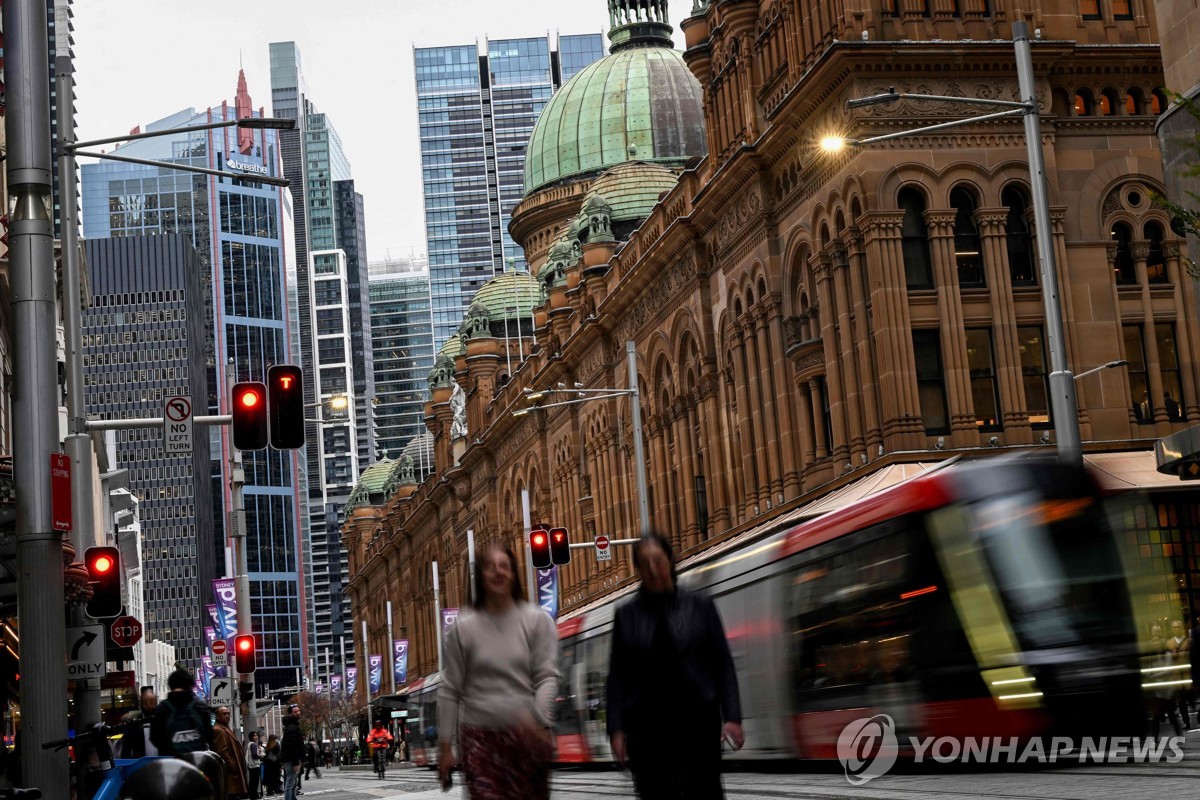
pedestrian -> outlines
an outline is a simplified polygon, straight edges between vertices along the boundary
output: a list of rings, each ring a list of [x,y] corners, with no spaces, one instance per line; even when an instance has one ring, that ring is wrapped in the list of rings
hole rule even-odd
[[[169,694],[156,708],[151,727],[151,741],[161,755],[177,755],[211,749],[213,732],[210,708],[193,695],[194,677],[190,671],[180,668],[171,673],[168,679]]]
[[[281,741],[280,756],[282,765],[284,800],[295,800],[299,789],[298,785],[304,754],[304,740],[300,728],[300,709],[298,705],[292,704],[283,720],[283,733]]]
[[[219,706],[216,711],[216,723],[213,730],[213,743],[212,750],[223,760],[225,768],[226,796],[231,800],[246,797],[248,793],[247,780],[247,767],[242,746],[236,733],[229,727],[231,712],[227,706]]]
[[[267,795],[275,796],[282,791],[282,764],[280,754],[281,747],[277,735],[271,732],[264,748],[263,755],[263,782]]]
[[[262,778],[262,760],[263,752],[260,744],[258,731],[252,731],[246,745],[244,754],[247,771],[247,784],[248,794],[251,800],[258,800],[261,794]]]
[[[320,766],[320,753],[315,739],[310,738],[306,746],[305,757],[304,780],[308,780],[312,772],[315,772],[318,779],[321,779]]]
[[[517,573],[517,559],[510,548],[494,544],[484,550],[475,578],[473,611],[460,617],[448,632],[443,649],[445,663],[439,695],[439,739],[438,768],[444,792],[449,790],[455,759],[453,744],[457,741],[470,800],[544,800],[549,797],[549,770],[553,739],[552,729],[553,703],[557,688],[557,632],[552,618],[540,607],[527,603]]]
[[[1171,622],[1171,635],[1166,641],[1166,651],[1171,664],[1179,668],[1171,673],[1171,680],[1178,681],[1190,677],[1192,644],[1189,634],[1183,621],[1176,619]],[[1177,707],[1185,731],[1190,725],[1191,714],[1189,706],[1190,694],[1185,685],[1181,685],[1174,693],[1173,701]]]
[[[638,795],[645,800],[718,800],[724,796],[720,777],[721,747],[724,740],[736,751],[745,743],[736,674],[720,617],[711,598],[676,587],[674,555],[669,539],[652,531],[635,543],[632,556],[642,586],[634,597],[615,611],[607,693],[608,703],[607,727],[615,759],[622,764],[628,761]]]
[[[373,769],[379,779],[385,778],[386,758],[388,750],[393,738],[386,728],[382,720],[376,720],[367,738],[368,745],[371,752]]]
[[[158,755],[158,750],[150,739],[150,727],[145,724],[153,719],[158,702],[156,693],[153,686],[143,686],[140,690],[139,709],[125,715],[122,719],[124,729],[120,742],[120,757],[124,759],[133,759]]]

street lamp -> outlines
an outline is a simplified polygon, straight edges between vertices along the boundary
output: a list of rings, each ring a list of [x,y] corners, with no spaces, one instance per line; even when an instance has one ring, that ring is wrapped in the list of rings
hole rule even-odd
[[[1006,101],[983,98],[930,95],[889,91],[868,97],[849,100],[846,107],[853,108],[891,103],[901,99],[927,100],[1006,109],[972,117],[861,139],[850,139],[833,135],[824,137],[819,144],[824,152],[835,153],[847,146],[859,146],[1003,118],[1022,117],[1024,122],[1038,253],[1041,269],[1041,289],[1052,370],[1049,376],[1050,397],[1059,461],[1076,466],[1082,464],[1082,445],[1079,427],[1075,380],[1068,365],[1061,305],[1058,295],[1058,279],[1047,188],[1046,171],[1041,141],[1040,123],[1027,23],[1017,20],[1012,27],[1018,79],[1020,101]]]
[[[1127,360],[1113,360],[1073,376],[1076,381],[1085,377],[1096,373],[1106,369],[1110,369],[1127,366],[1131,363]]]
[[[628,341],[626,345],[627,363],[630,389],[602,388],[587,389],[577,386],[569,388],[560,383],[556,388],[537,391],[528,388],[524,390],[525,399],[532,405],[512,412],[513,416],[520,417],[536,411],[618,397],[630,397],[632,405],[631,420],[633,431],[634,455],[638,500],[639,534],[645,534],[650,528],[645,456],[642,438],[642,427],[640,401],[640,392],[637,374],[637,356],[634,342]],[[542,405],[541,400],[549,394],[576,395],[577,399],[561,401]]]

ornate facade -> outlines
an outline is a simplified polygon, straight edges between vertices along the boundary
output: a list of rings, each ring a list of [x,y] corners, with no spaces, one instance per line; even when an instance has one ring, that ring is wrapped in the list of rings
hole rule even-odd
[[[1194,286],[1181,272],[1181,244],[1150,197],[1164,185],[1155,128],[1163,78],[1151,3],[950,0],[701,1],[684,25],[685,63],[699,84],[707,153],[680,164],[630,158],[528,188],[510,226],[541,283],[532,321],[474,314],[434,372],[426,419],[434,438],[435,471],[427,480],[351,510],[344,530],[355,610],[368,620],[371,653],[387,653],[384,600],[393,601],[396,636],[411,639],[411,676],[437,669],[431,562],[438,562],[443,607],[467,604],[466,531],[480,544],[501,539],[523,554],[521,490],[530,492],[532,519],[566,525],[577,542],[601,533],[632,536],[637,528],[632,435],[644,436],[653,524],[670,533],[684,557],[734,536],[767,529],[781,514],[897,463],[1043,446],[1052,440],[1036,236],[1051,236],[1058,258],[1070,365],[1075,374],[1120,358],[1131,363],[1078,381],[1079,419],[1086,453],[1149,449],[1154,438],[1200,421]],[[1039,37],[1034,47],[1054,229],[1034,230],[1022,122],[1008,119],[902,139],[829,157],[816,144],[828,132],[860,138],[961,117],[962,106],[917,101],[848,110],[846,100],[889,90],[1018,99],[1010,26],[1019,6]],[[525,413],[528,392],[558,386],[626,388],[625,342],[636,344],[644,426],[632,432],[627,397]],[[592,603],[633,578],[625,552],[600,565],[585,550],[559,575],[563,611]],[[661,38],[661,1],[617,0],[614,36],[634,26]],[[653,186],[665,166],[679,173],[673,188],[651,197],[635,223],[615,219],[636,187]],[[465,436],[453,436],[452,380],[465,393]]]

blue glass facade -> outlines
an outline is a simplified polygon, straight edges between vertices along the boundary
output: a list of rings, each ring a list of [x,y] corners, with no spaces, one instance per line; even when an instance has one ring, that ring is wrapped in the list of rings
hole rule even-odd
[[[519,269],[525,266],[523,250],[508,235],[510,213],[522,196],[525,147],[536,120],[552,93],[579,69],[605,56],[603,36],[598,33],[559,37],[562,59],[548,37],[489,40],[482,56],[476,44],[414,49],[420,132],[434,347],[440,347],[455,331],[479,286],[504,270],[510,258]]]
[[[83,232],[90,238],[181,233],[192,239],[205,274],[208,406],[211,413],[225,413],[230,390],[223,365],[232,364],[236,380],[263,380],[270,365],[290,361],[285,280],[290,207],[283,190],[229,178],[190,175],[165,168],[101,162],[82,166]],[[257,632],[263,636],[259,684],[280,685],[291,683],[306,656],[305,623],[298,611],[303,602],[304,576],[300,568],[295,453],[269,450],[244,454],[246,474],[245,499],[252,600]],[[120,154],[236,171],[245,164],[263,167],[273,176],[283,172],[274,131],[254,131],[252,138],[239,141],[239,130],[229,128],[134,142],[116,149]],[[229,444],[225,428],[209,427],[212,490],[214,498],[215,564],[225,564],[224,518],[229,503],[226,467]],[[152,130],[237,118],[233,106],[224,106],[197,114],[189,110],[146,127]]]

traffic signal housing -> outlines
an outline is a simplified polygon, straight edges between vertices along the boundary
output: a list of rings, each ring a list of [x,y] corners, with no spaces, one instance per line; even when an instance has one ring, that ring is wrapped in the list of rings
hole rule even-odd
[[[550,541],[551,558],[554,565],[564,565],[569,564],[571,556],[568,533],[567,528],[557,527],[549,530],[548,534]]]
[[[234,448],[244,451],[262,450],[268,446],[267,386],[258,382],[242,382],[234,385],[231,410]]]
[[[255,642],[253,634],[241,634],[234,637],[234,660],[236,671],[242,674],[247,674],[255,672]]]
[[[300,367],[295,365],[275,365],[268,370],[269,413],[269,435],[271,446],[276,449],[299,449],[305,446],[305,434],[303,384],[303,376]]]
[[[89,582],[93,591],[93,596],[86,604],[86,612],[89,617],[99,619],[119,616],[122,608],[121,589],[123,577],[120,552],[117,547],[107,546],[93,546],[85,550],[85,563],[89,576]]]
[[[546,529],[535,528],[530,531],[530,547],[532,564],[535,569],[549,569],[553,563],[552,559],[549,533]]]

